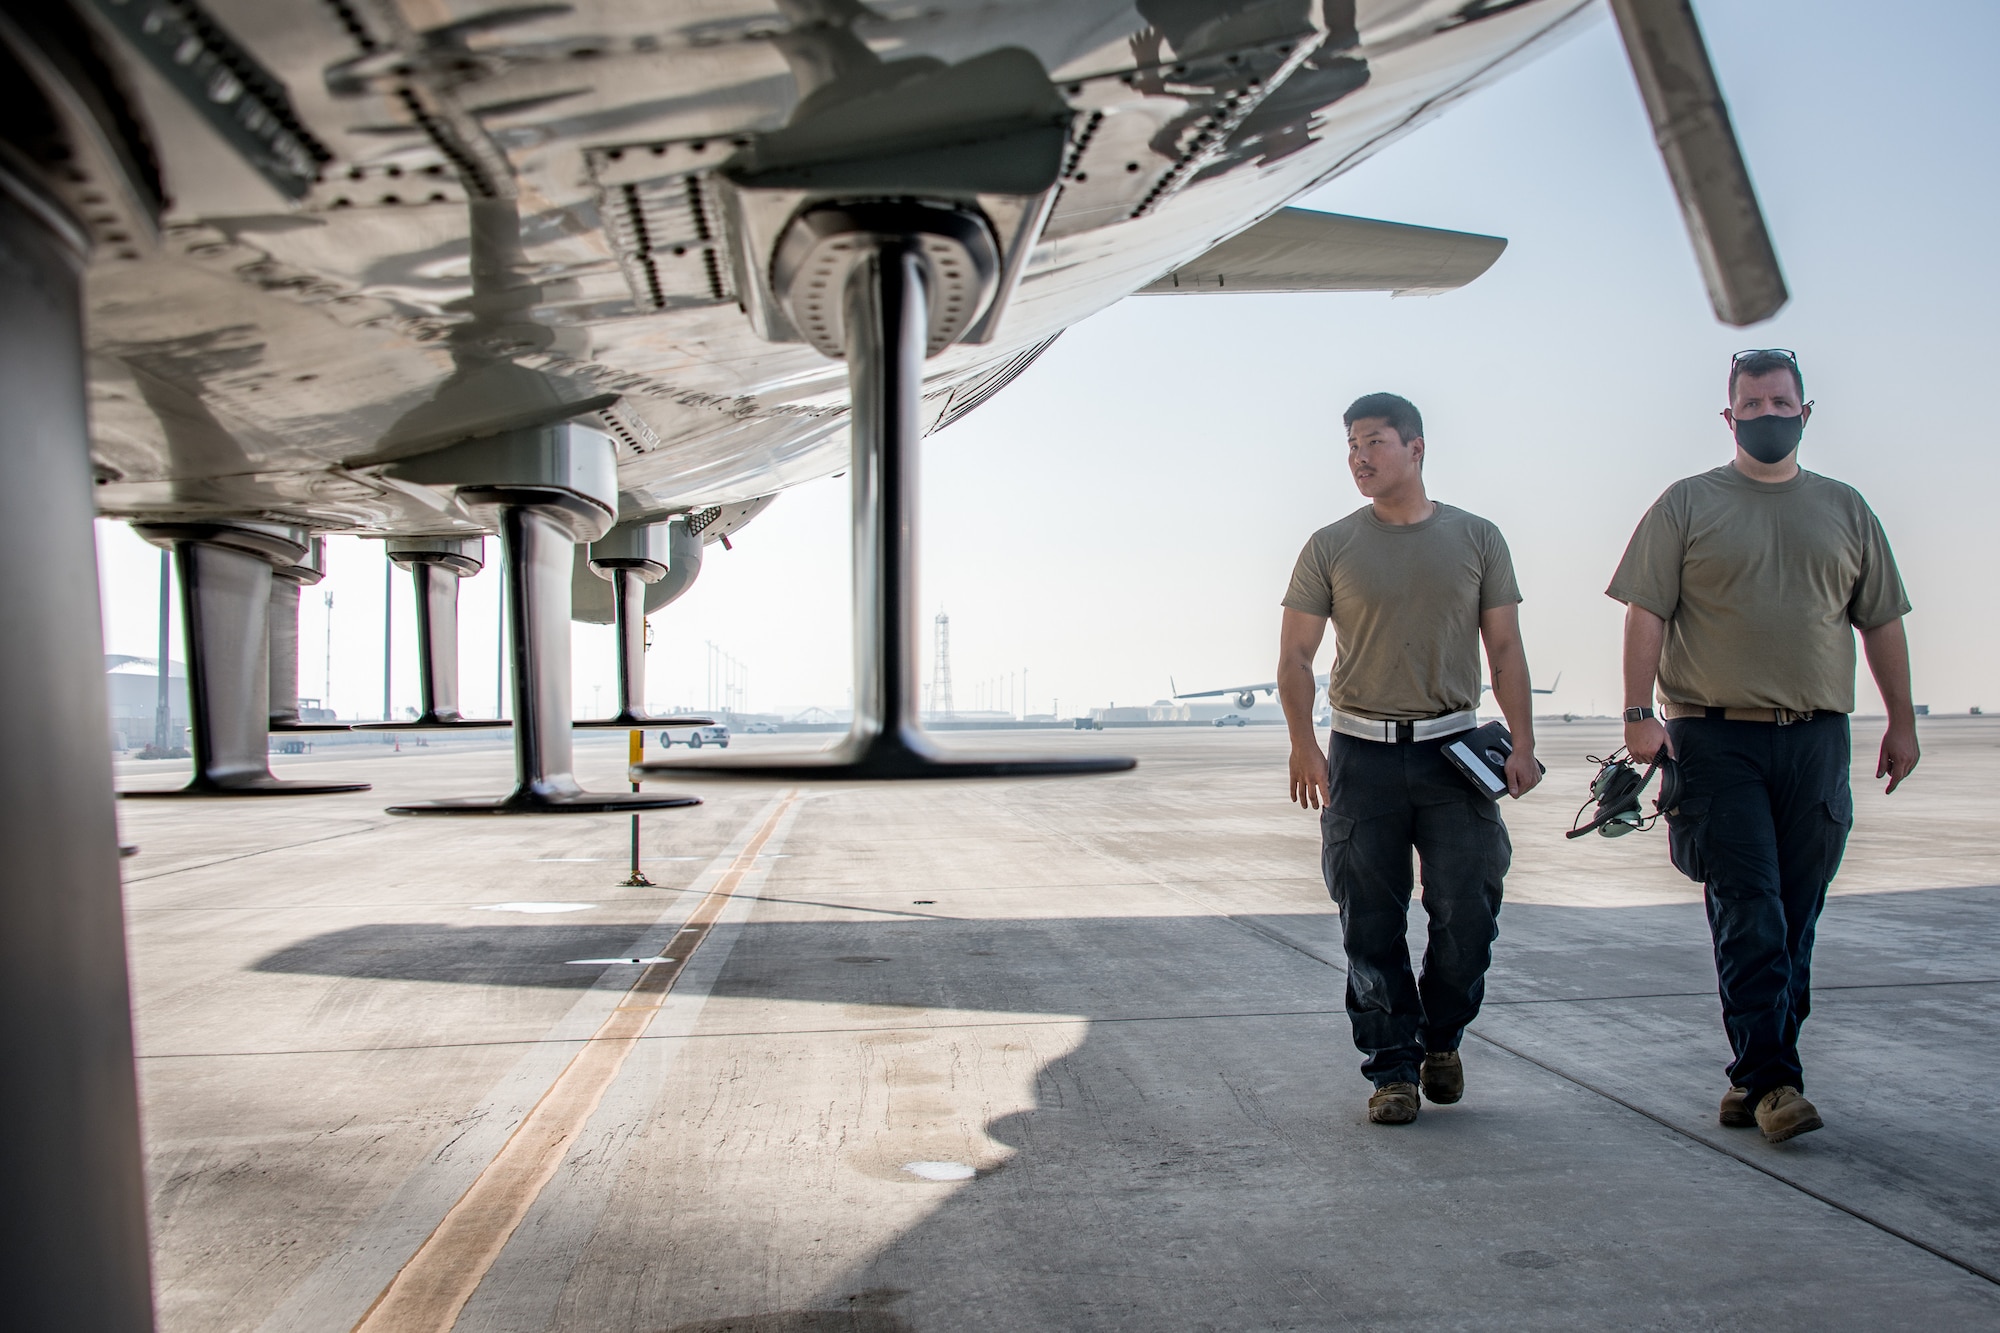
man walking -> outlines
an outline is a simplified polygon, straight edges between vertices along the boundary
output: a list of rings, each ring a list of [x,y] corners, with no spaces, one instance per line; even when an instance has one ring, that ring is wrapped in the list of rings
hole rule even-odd
[[[1853,487],[1800,469],[1795,455],[1810,412],[1795,355],[1781,349],[1737,353],[1727,380],[1735,461],[1670,486],[1642,519],[1607,592],[1627,607],[1624,638],[1625,742],[1634,759],[1647,764],[1663,748],[1678,762],[1682,784],[1677,813],[1668,812],[1670,853],[1677,868],[1704,884],[1725,1025],[1734,1056],[1719,1116],[1723,1126],[1757,1127],[1774,1143],[1823,1127],[1819,1112],[1806,1097],[1797,1037],[1809,1010],[1809,972],[1815,927],[1852,824],[1848,714],[1853,710],[1856,628],[1889,717],[1875,772],[1892,793],[1919,761],[1903,616],[1910,608],[1881,523]]]
[[[1418,1118],[1420,1089],[1435,1104],[1456,1103],[1464,1093],[1459,1041],[1481,1003],[1512,846],[1496,805],[1446,760],[1445,744],[1475,726],[1480,684],[1480,643],[1483,638],[1494,692],[1512,730],[1514,748],[1504,767],[1508,792],[1516,798],[1537,784],[1529,676],[1518,628],[1518,591],[1507,545],[1492,522],[1427,498],[1422,471],[1427,446],[1418,409],[1400,396],[1380,392],[1358,399],[1345,413],[1350,471],[1368,505],[1314,534],[1301,553],[1284,599],[1278,691],[1291,733],[1291,799],[1321,812],[1323,875],[1340,912],[1348,970],[1346,1004],[1365,1075],[1374,1086],[1367,1113],[1375,1124],[1407,1124]],[[1329,675],[1330,752],[1321,750],[1312,725],[1315,657],[1331,619],[1337,650]],[[1414,850],[1419,860],[1429,936],[1420,980],[1414,976],[1405,939]]]

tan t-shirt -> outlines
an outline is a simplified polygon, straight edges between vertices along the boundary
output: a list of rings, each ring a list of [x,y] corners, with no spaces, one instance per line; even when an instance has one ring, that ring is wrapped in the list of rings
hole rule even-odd
[[[1367,506],[1315,533],[1300,554],[1282,604],[1286,608],[1331,619],[1336,633],[1336,655],[1329,674],[1328,699],[1341,712],[1382,720],[1419,720],[1478,706],[1481,692],[1479,617],[1484,610],[1521,601],[1506,541],[1492,522],[1449,505],[1437,504],[1431,517],[1411,525],[1384,524]]]
[[[1785,483],[1757,482],[1727,465],[1674,483],[1641,519],[1607,592],[1613,599],[1651,611],[1669,623],[1659,672],[1660,696],[1666,702],[1726,707],[1770,707],[1790,710],[1850,712],[1854,709],[1855,648],[1852,627],[1870,630],[1911,610],[1883,528],[1860,494],[1846,484],[1803,470]]]

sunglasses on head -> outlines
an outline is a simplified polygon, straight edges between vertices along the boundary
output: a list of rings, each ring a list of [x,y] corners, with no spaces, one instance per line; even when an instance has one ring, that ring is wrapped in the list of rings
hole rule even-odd
[[[1740,363],[1749,358],[1764,356],[1775,356],[1782,357],[1796,366],[1797,362],[1797,353],[1789,349],[1773,348],[1765,349],[1746,349],[1735,353],[1732,358],[1732,364]]]

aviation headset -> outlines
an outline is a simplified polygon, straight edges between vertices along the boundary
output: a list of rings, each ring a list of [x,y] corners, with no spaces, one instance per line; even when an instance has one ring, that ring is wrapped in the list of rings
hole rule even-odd
[[[1591,783],[1591,796],[1577,812],[1578,821],[1594,800],[1597,807],[1588,823],[1574,824],[1564,837],[1571,840],[1596,830],[1605,837],[1621,836],[1634,830],[1650,830],[1661,816],[1679,808],[1682,784],[1677,762],[1662,748],[1643,775],[1623,746],[1607,758],[1587,757],[1601,767]],[[1652,815],[1644,814],[1640,798],[1657,773],[1661,780]]]

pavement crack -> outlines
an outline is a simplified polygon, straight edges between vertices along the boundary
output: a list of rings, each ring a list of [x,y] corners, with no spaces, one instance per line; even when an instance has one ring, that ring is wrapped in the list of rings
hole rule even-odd
[[[129,885],[199,870],[222,864],[263,856],[391,827],[387,820],[295,842],[268,847],[143,875],[125,876],[123,883]]]

